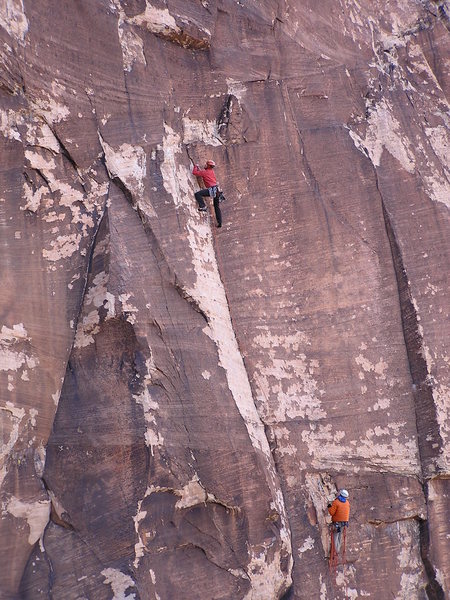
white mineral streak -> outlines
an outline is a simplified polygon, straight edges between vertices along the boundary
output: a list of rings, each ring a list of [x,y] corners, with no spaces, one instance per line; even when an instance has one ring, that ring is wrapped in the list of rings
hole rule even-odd
[[[146,2],[146,8],[144,12],[130,19],[128,21],[139,26],[143,26],[152,32],[162,34],[168,32],[172,32],[179,33],[181,30],[177,25],[174,17],[169,12],[168,8],[162,9],[152,6]]]
[[[357,148],[365,154],[364,149],[366,149],[374,166],[380,166],[381,158],[384,149],[388,151],[392,156],[396,158],[406,171],[413,173],[415,169],[415,162],[410,142],[407,137],[402,135],[400,123],[395,118],[393,114],[393,109],[389,101],[383,98],[371,112],[367,121],[367,127],[364,138],[350,130],[349,133]]]
[[[438,175],[432,176],[425,176],[423,177],[427,192],[430,198],[436,202],[442,203],[448,208],[450,208],[450,185],[448,180]]]
[[[50,243],[51,248],[50,250],[43,248],[42,253],[43,257],[52,262],[55,262],[73,255],[79,248],[82,236],[77,233],[67,235],[57,236],[56,240],[52,240]]]
[[[217,121],[203,121],[191,119],[185,116],[182,121],[184,133],[183,138],[183,143],[188,144],[196,142],[200,142],[206,144],[206,145],[219,146],[223,143],[220,137],[218,130]]]
[[[314,540],[313,538],[309,536],[304,542],[300,548],[299,549],[299,556],[301,556],[301,554],[313,548],[314,546]]]
[[[163,445],[164,439],[160,432],[158,430],[155,415],[158,411],[159,407],[158,403],[153,400],[147,387],[144,390],[140,395],[133,395],[134,400],[143,407],[144,415],[147,428],[145,435],[145,440],[146,444],[151,450],[152,456],[154,453],[154,448]]]
[[[52,151],[55,154],[59,153],[61,149],[58,141],[47,123],[34,121],[26,123],[26,130],[25,137],[29,145],[42,147]]]
[[[251,589],[242,600],[265,600],[276,597],[276,591],[279,590],[282,583],[286,583],[279,569],[281,558],[280,550],[272,551],[269,545],[264,544],[264,550],[259,553],[251,552],[251,558],[249,563],[246,568],[246,571],[251,583]],[[268,553],[274,553],[271,562],[268,562]]]
[[[39,208],[43,200],[48,197],[48,190],[47,186],[43,185],[34,190],[30,184],[26,180],[23,185],[23,197],[26,203],[21,207],[23,211],[24,210],[28,210],[35,213]]]
[[[134,295],[131,293],[125,293],[119,295],[119,300],[122,306],[122,311],[126,316],[126,320],[132,324],[135,324],[137,319],[137,314],[139,309],[130,302],[130,298]]]
[[[105,579],[104,583],[111,586],[113,594],[112,600],[135,600],[135,593],[126,594],[127,589],[130,588],[135,587],[135,583],[131,577],[114,568],[108,568],[101,571],[101,573]]]
[[[12,110],[6,110],[0,109],[0,131],[3,135],[5,137],[11,140],[21,141],[21,136],[18,127],[24,123],[23,117],[18,113]]]
[[[423,75],[442,93],[443,93],[441,86],[428,62],[422,49],[419,44],[411,43],[408,49],[408,57],[410,61],[414,68],[414,70]]]
[[[44,98],[37,98],[31,103],[36,112],[44,118],[47,123],[58,123],[67,119],[70,114],[69,108],[61,102],[59,102],[47,92],[40,91],[48,97]]]
[[[6,504],[6,510],[16,518],[22,518],[26,520],[29,527],[29,533],[28,542],[32,547],[42,535],[49,519],[50,513],[50,500],[41,500],[33,502],[24,502],[13,496],[12,496]]]
[[[424,130],[431,145],[436,155],[447,170],[450,170],[450,149],[448,129],[442,125],[434,127],[429,127]]]
[[[346,444],[342,444],[342,439],[346,436],[344,431],[333,432],[331,423],[326,425],[311,423],[310,430],[304,430],[301,435],[302,440],[307,446],[309,455],[313,457],[311,463],[314,468],[321,469],[330,468],[333,464],[337,468],[342,465],[351,472],[358,472],[358,459],[364,458],[365,469],[377,471],[381,468],[402,474],[415,476],[419,473],[418,458],[418,451],[415,439],[410,439],[402,432],[403,424],[393,423],[385,426],[367,430],[364,437],[355,440],[346,440]]]
[[[100,316],[98,309],[102,307],[107,312],[105,320],[112,318],[116,315],[115,306],[115,297],[107,289],[109,275],[102,271],[95,276],[90,286],[86,292],[83,307],[83,314],[78,323],[74,343],[74,348],[80,348],[85,347],[94,342],[94,335],[99,332]]]
[[[18,324],[14,324],[12,328],[9,328],[3,325],[1,329],[0,336],[1,341],[9,342],[13,342],[17,340],[23,339],[28,339],[28,334],[22,322]]]
[[[22,323],[12,325],[12,328],[3,325],[0,331],[0,371],[18,371],[21,367],[25,366],[30,369],[35,368],[39,362],[37,358],[32,355],[30,356],[25,353],[22,347],[24,341],[31,341]]]
[[[226,79],[228,90],[228,94],[234,95],[238,99],[239,103],[243,98],[247,90],[246,86],[242,82],[234,80],[230,78]]]
[[[42,141],[46,146],[47,150],[37,149],[25,150],[25,156],[31,168],[38,170],[45,176],[49,186],[41,186],[35,192],[27,182],[24,183],[24,197],[27,203],[21,208],[36,212],[43,199],[49,198],[49,188],[53,194],[58,194],[59,199],[57,203],[58,208],[64,207],[69,208],[72,214],[71,223],[75,225],[81,224],[81,233],[76,232],[59,236],[50,242],[51,249],[43,249],[42,254],[47,260],[54,262],[72,256],[79,248],[82,237],[87,237],[95,224],[92,212],[100,209],[102,200],[108,189],[108,184],[98,184],[95,180],[91,180],[91,192],[87,194],[58,178],[58,171],[54,156],[57,139],[51,137],[49,128],[44,127],[30,126],[27,135],[38,142]],[[57,213],[54,211],[43,219],[48,222],[64,220],[66,216],[64,212]]]
[[[147,516],[147,511],[142,511],[141,509],[143,500],[144,500],[146,496],[145,494],[143,499],[138,501],[137,511],[135,516],[133,517],[134,525],[138,541],[136,542],[135,547],[135,559],[133,563],[134,567],[137,569],[139,565],[140,560],[144,554],[145,545],[140,534],[139,529],[139,525],[142,520]]]
[[[419,542],[420,537],[419,530],[419,523],[414,520],[406,520],[396,522],[398,540],[400,540],[400,554],[398,555],[399,571],[402,573],[400,581],[400,589],[394,600],[411,600],[420,598],[419,592],[422,577],[422,564],[420,554]]]
[[[146,163],[146,155],[144,149],[140,146],[135,146],[125,143],[120,146],[117,150],[111,147],[99,134],[99,139],[105,154],[105,158],[106,166],[111,178],[118,177],[131,193],[136,204],[147,216],[156,216],[154,209],[145,195]]]
[[[112,0],[112,9],[118,13],[118,23],[117,23],[119,39],[122,51],[123,61],[123,66],[125,71],[131,71],[131,70],[135,62],[147,65],[143,49],[143,41],[127,24],[127,17],[120,3],[120,0]]]
[[[0,427],[2,434],[3,442],[0,451],[0,488],[7,473],[6,462],[8,457],[19,437],[19,433],[22,420],[25,416],[25,410],[22,408],[18,408],[11,402],[7,401],[4,406],[0,406],[0,419]],[[9,438],[5,441],[7,432],[9,432]],[[9,417],[10,423],[6,422]]]
[[[0,0],[0,26],[4,28],[9,34],[13,38],[20,43],[24,43],[25,36],[28,30],[29,24],[24,9],[23,0]]]
[[[144,53],[144,47],[143,40],[134,32],[128,29],[124,30],[124,27],[119,27],[119,37],[122,49],[124,69],[130,72],[135,62],[146,65],[146,59]]]
[[[206,491],[200,483],[199,480],[198,475],[195,475],[183,488],[181,491],[181,498],[177,502],[175,506],[179,509],[187,508],[206,502],[208,498]]]
[[[450,467],[450,387],[442,383],[435,382],[432,388],[432,393],[436,410],[436,416],[442,441],[442,446],[438,460],[438,465],[444,472],[448,472]]]
[[[306,335],[301,332],[291,335],[272,335],[268,331],[264,331],[254,339],[254,343],[260,350],[260,355],[265,357],[255,365],[255,381],[258,392],[258,399],[265,423],[273,423],[282,422],[299,417],[311,420],[318,420],[325,417],[326,413],[321,407],[320,397],[325,393],[320,389],[313,375],[319,364],[314,360],[307,360],[306,355],[299,350],[310,344]]]
[[[281,494],[277,494],[278,484],[270,450],[262,423],[257,412],[242,357],[239,350],[232,325],[224,289],[220,276],[213,246],[211,230],[206,220],[199,216],[194,203],[193,177],[186,166],[182,163],[181,136],[165,123],[165,135],[163,141],[164,160],[161,169],[165,189],[172,198],[177,209],[182,210],[187,219],[186,225],[188,242],[191,248],[193,264],[197,279],[192,288],[186,290],[198,303],[203,312],[207,315],[208,324],[204,329],[205,334],[213,340],[217,347],[219,358],[219,363],[225,370],[229,388],[248,431],[250,439],[256,451],[262,453],[266,460],[265,472],[268,479],[268,483],[282,521],[281,535],[285,550],[291,557],[291,545],[284,504]],[[253,600],[267,598],[269,588],[276,591],[286,584],[287,577],[281,572],[279,552],[272,559],[268,558],[270,552],[268,548],[263,553],[252,553],[249,576],[252,580]]]
[[[146,1],[146,7],[144,12],[131,18],[127,18],[127,22],[142,27],[155,34],[173,39],[183,33],[183,29],[177,23],[174,17],[167,8],[162,9],[153,6]],[[200,24],[195,21],[196,27],[204,33],[206,38],[211,37],[211,32]],[[184,17],[179,17],[180,21],[186,23],[192,22]],[[185,42],[178,38],[184,46]]]

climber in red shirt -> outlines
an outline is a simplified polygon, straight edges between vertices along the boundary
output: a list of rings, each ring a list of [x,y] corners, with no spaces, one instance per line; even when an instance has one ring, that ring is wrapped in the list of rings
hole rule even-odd
[[[214,208],[217,221],[217,227],[222,227],[222,220],[221,211],[219,205],[219,190],[214,170],[215,162],[211,160],[207,160],[204,169],[200,169],[198,165],[194,165],[193,171],[193,175],[202,178],[206,189],[201,189],[194,194],[197,201],[199,211],[206,212],[207,208],[204,201],[204,197],[214,197]]]

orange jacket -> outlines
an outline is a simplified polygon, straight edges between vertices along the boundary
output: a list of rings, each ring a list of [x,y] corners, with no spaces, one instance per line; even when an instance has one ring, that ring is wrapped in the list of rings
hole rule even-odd
[[[335,522],[341,521],[345,522],[349,521],[350,508],[350,504],[348,500],[345,503],[336,498],[328,509],[329,514],[332,516],[332,521]]]

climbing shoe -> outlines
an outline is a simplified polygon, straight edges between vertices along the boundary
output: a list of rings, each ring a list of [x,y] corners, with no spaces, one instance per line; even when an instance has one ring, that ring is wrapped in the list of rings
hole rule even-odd
[[[198,211],[205,212],[207,211],[207,208],[205,207],[198,207]]]

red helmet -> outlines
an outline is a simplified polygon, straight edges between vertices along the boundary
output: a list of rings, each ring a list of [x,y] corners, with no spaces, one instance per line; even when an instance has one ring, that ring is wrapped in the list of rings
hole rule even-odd
[[[206,166],[216,167],[216,163],[212,160],[207,160],[206,162]]]

